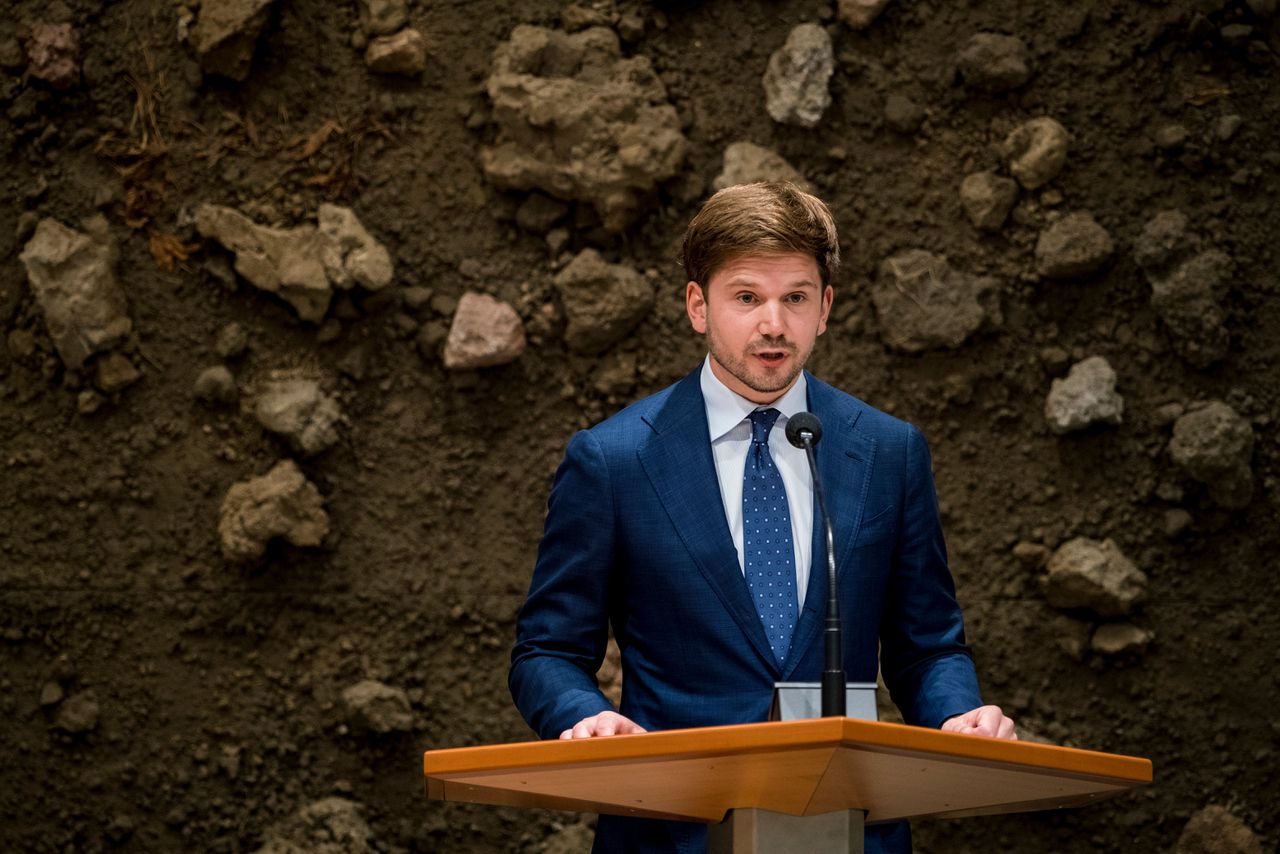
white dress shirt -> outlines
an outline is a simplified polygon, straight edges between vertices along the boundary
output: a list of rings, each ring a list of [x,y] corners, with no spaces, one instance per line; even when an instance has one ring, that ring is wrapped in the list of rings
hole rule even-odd
[[[786,424],[790,417],[807,409],[807,384],[803,371],[789,391],[779,400],[764,406],[748,401],[725,386],[713,373],[708,355],[701,372],[700,382],[705,404],[711,444],[725,514],[737,553],[739,565],[744,570],[744,545],[742,495],[745,465],[752,438],[750,413],[757,409],[776,408],[781,413],[769,435],[769,451],[782,477],[788,501],[792,532],[799,608],[803,609],[811,562],[814,502],[811,476],[804,451],[791,445],[785,435]]]

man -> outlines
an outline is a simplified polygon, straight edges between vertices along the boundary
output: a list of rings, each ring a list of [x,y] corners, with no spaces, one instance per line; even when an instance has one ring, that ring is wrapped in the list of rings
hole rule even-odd
[[[703,364],[682,381],[572,438],[556,476],[530,593],[519,618],[509,682],[525,720],[544,738],[580,738],[765,720],[775,681],[818,681],[823,665],[820,632],[826,594],[825,545],[804,453],[786,442],[785,421],[799,411],[813,411],[825,425],[817,453],[835,533],[847,676],[852,681],[874,681],[878,666],[907,723],[1013,739],[1013,723],[995,706],[982,706],[947,563],[926,444],[918,431],[802,371],[831,310],[839,253],[835,224],[825,203],[787,183],[729,187],[713,196],[691,222],[685,235],[686,307],[694,331],[705,335],[709,353]],[[703,851],[705,825],[601,816],[594,850],[610,852]],[[595,685],[611,624],[623,658],[622,709],[614,710]],[[867,828],[867,852],[911,850],[905,824]]]

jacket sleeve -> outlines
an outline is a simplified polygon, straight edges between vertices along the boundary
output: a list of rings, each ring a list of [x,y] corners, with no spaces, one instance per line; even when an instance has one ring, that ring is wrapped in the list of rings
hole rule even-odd
[[[947,560],[928,448],[918,429],[909,426],[905,452],[905,490],[902,528],[889,579],[881,632],[881,670],[892,697],[908,723],[935,728],[951,717],[981,705],[975,668],[965,640],[962,615]]]
[[[608,600],[614,553],[614,497],[605,460],[598,439],[586,431],[575,434],[557,471],[548,504],[548,513],[528,597],[519,614],[508,684],[517,707],[540,738],[554,738],[583,718],[614,708],[599,690],[595,676],[603,660],[608,640]]]

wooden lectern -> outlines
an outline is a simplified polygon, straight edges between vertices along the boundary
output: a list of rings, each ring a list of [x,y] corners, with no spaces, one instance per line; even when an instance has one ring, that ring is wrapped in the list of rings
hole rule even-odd
[[[862,822],[968,816],[1079,806],[1151,783],[1153,766],[1145,759],[1062,747],[953,734],[924,728],[844,718],[817,719],[714,727],[570,741],[548,741],[427,751],[423,760],[429,799],[713,822],[711,850],[752,851],[807,850],[861,850]]]

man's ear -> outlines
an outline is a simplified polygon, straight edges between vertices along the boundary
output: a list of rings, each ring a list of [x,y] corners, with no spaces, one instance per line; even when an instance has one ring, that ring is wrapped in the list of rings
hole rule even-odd
[[[822,302],[822,310],[817,332],[818,335],[823,334],[827,327],[827,321],[833,304],[834,296],[834,291],[833,286],[827,285],[823,291]]]
[[[706,309],[706,301],[703,289],[697,282],[689,281],[686,287],[686,311],[694,330],[700,334],[705,334],[707,329]]]

